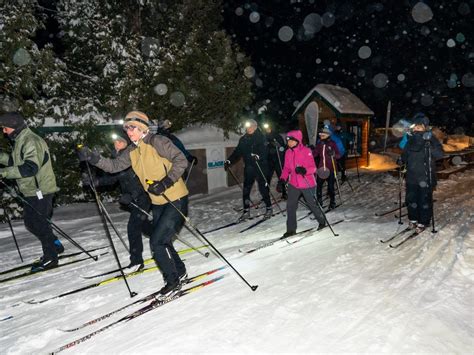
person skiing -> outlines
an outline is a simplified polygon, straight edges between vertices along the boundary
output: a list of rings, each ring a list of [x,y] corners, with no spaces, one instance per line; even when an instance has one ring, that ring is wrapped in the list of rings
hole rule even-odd
[[[53,268],[58,265],[58,253],[64,252],[64,247],[53,233],[51,224],[46,221],[51,218],[53,213],[53,202],[54,194],[59,190],[56,184],[56,180],[52,165],[50,152],[45,141],[28,127],[23,116],[16,112],[10,112],[0,115],[0,125],[13,147],[11,155],[0,151],[0,164],[6,166],[0,169],[0,179],[6,179],[15,180],[20,192],[26,201],[23,207],[24,226],[41,242],[43,254],[38,261],[33,263],[31,270],[35,272]]]
[[[320,205],[322,206],[322,190],[324,182],[327,180],[329,197],[330,197],[329,210],[334,209],[336,205],[335,202],[335,191],[334,187],[335,181],[334,160],[340,157],[339,151],[335,142],[331,140],[331,132],[328,127],[324,127],[322,131],[319,134],[320,139],[313,150],[313,154],[317,164],[317,198]]]
[[[239,140],[238,145],[225,162],[224,167],[226,170],[241,158],[243,158],[244,162],[243,202],[243,211],[238,220],[243,221],[250,218],[250,193],[253,185],[256,179],[258,185],[259,191],[266,206],[266,211],[263,217],[267,219],[271,217],[273,212],[270,199],[269,188],[266,183],[266,179],[268,168],[268,155],[265,137],[259,129],[256,120],[250,119],[245,123],[246,132]]]
[[[271,185],[271,181],[274,173],[276,172],[278,178],[281,175],[284,158],[285,143],[281,135],[273,130],[271,125],[269,123],[265,123],[263,126],[265,132],[265,136],[267,144],[268,152],[268,173],[266,179],[269,185]],[[278,187],[279,193],[281,193],[282,199],[287,199],[287,194],[285,186],[280,184]]]
[[[97,152],[84,147],[79,151],[79,156],[82,161],[86,160],[91,164],[109,173],[115,173],[131,167],[151,199],[153,219],[153,230],[150,240],[150,246],[153,258],[163,274],[165,284],[159,291],[161,295],[165,296],[177,291],[181,288],[181,283],[187,276],[185,265],[174,248],[172,239],[181,229],[185,221],[179,210],[183,215],[188,215],[188,191],[182,177],[187,165],[186,157],[172,142],[169,138],[151,133],[149,129],[151,121],[145,113],[138,111],[131,111],[125,117],[123,127],[133,144],[128,147],[122,154],[113,159],[104,158]]]
[[[414,228],[416,232],[421,233],[430,223],[433,211],[433,190],[436,185],[436,174],[435,161],[442,158],[444,153],[441,144],[433,134],[428,130],[429,124],[429,118],[423,115],[419,115],[414,118],[413,125],[412,134],[407,136],[407,141],[401,156],[401,162],[406,165],[406,202],[410,223],[410,227]]]
[[[284,184],[288,183],[287,216],[286,231],[282,237],[285,238],[296,234],[297,225],[296,212],[298,205],[298,200],[302,194],[311,211],[319,223],[318,230],[325,228],[325,220],[320,209],[317,205],[315,198],[314,191],[316,184],[314,175],[316,171],[315,163],[311,149],[303,145],[303,136],[300,130],[287,132],[287,144],[288,148],[285,154],[285,160],[279,183]]]
[[[135,173],[131,167],[114,174],[106,174],[102,176],[94,177],[92,183],[88,174],[83,175],[83,185],[89,185],[93,184],[96,187],[113,185],[119,183],[122,195],[119,202],[129,208],[130,214],[127,226],[127,230],[130,252],[130,263],[126,268],[131,272],[138,271],[144,268],[144,263],[142,255],[143,251],[142,233],[146,231],[149,236],[151,227],[146,214],[141,211],[149,212],[151,204],[149,196],[143,188]],[[114,147],[113,157],[116,158],[124,154],[129,142],[122,136],[116,136],[113,141]]]

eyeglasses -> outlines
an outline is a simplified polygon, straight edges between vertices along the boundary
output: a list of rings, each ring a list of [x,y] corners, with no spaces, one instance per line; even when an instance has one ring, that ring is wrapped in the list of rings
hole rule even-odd
[[[125,125],[123,128],[124,131],[129,132],[127,131],[132,131],[137,128],[137,126],[131,125]]]

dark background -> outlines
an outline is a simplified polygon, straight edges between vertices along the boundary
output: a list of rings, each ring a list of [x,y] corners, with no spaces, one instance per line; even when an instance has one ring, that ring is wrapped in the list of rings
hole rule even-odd
[[[429,116],[433,124],[445,127],[448,132],[471,131],[474,119],[472,102],[474,82],[473,66],[474,54],[472,43],[474,32],[474,1],[424,1],[431,9],[433,16],[429,22],[419,23],[412,18],[412,7],[420,1],[355,1],[267,0],[263,1],[224,1],[224,26],[250,58],[257,74],[255,78],[256,109],[268,101],[268,115],[283,123],[288,121],[295,108],[295,102],[301,100],[316,84],[325,83],[346,87],[364,101],[375,113],[375,126],[384,126],[388,100],[392,101],[392,124],[401,118],[411,118],[416,112],[422,112]],[[333,15],[334,23],[328,27],[324,26],[312,36],[305,34],[303,23],[310,13]],[[295,34],[289,42],[283,42],[278,37],[278,31],[283,26],[290,26]],[[374,87],[373,78],[378,72],[388,76],[388,84],[382,88]],[[359,48],[364,45],[369,46],[372,52],[368,59],[361,59],[358,55]],[[255,24],[249,19],[252,12],[257,12],[261,18]],[[455,41],[454,48],[447,45],[449,38]],[[406,77],[402,82],[396,79],[401,73]]]

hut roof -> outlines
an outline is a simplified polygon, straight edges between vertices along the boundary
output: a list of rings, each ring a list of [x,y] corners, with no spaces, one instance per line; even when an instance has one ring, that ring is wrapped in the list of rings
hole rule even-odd
[[[302,109],[306,102],[316,95],[320,96],[324,99],[337,111],[341,114],[351,114],[374,115],[374,112],[367,107],[361,100],[347,89],[342,87],[326,84],[319,84],[309,91],[309,92],[301,101],[293,113],[293,116]]]

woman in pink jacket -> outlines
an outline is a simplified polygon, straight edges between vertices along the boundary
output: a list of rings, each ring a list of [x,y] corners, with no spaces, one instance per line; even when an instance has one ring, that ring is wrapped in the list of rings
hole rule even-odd
[[[283,237],[285,238],[296,234],[297,223],[296,216],[296,212],[299,198],[302,194],[311,211],[319,222],[318,230],[325,227],[325,219],[319,207],[317,206],[315,198],[315,189],[316,183],[314,175],[316,172],[316,168],[312,152],[309,148],[304,146],[302,142],[302,132],[298,130],[287,132],[287,144],[288,148],[285,154],[285,158],[284,165],[280,179],[280,184],[288,183],[287,216],[287,230]]]

